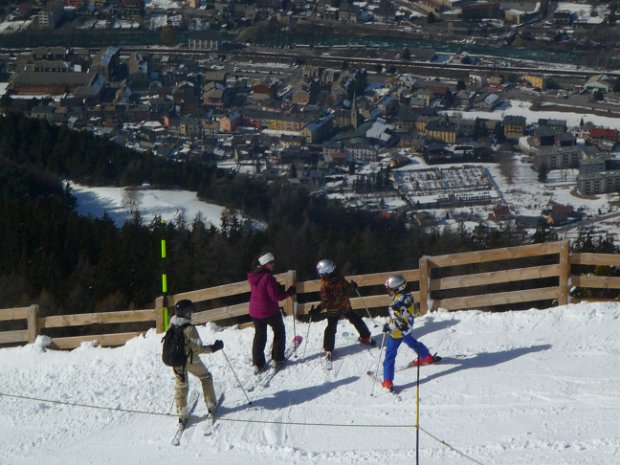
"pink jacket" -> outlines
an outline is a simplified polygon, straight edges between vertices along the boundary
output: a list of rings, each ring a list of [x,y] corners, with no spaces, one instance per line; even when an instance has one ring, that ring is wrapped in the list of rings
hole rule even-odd
[[[289,297],[271,273],[265,269],[258,268],[258,269],[247,274],[251,289],[251,294],[249,306],[249,317],[262,319],[271,317],[279,312],[279,307],[278,302]]]

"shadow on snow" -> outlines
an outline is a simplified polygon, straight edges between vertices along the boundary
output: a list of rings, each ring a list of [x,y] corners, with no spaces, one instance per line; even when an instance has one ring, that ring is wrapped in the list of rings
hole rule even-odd
[[[470,357],[464,358],[445,356],[437,366],[440,367],[445,364],[455,365],[455,366],[445,370],[427,376],[423,376],[420,380],[420,384],[426,383],[438,378],[468,369],[487,368],[502,364],[528,354],[548,350],[553,346],[549,344],[533,346],[496,352],[489,352],[476,354]],[[416,381],[400,386],[401,389],[411,388],[416,386]],[[424,370],[423,366],[420,371]]]

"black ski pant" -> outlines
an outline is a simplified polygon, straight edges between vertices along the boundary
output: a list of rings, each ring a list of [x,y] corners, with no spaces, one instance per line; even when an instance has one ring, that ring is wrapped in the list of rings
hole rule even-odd
[[[272,360],[278,362],[284,360],[285,348],[285,328],[283,318],[279,311],[274,315],[265,319],[252,318],[255,330],[252,349],[252,357],[254,365],[262,369],[265,365],[265,348],[267,340],[267,327],[270,326],[273,332]]]
[[[328,314],[327,321],[328,322],[324,332],[323,347],[325,351],[333,352],[335,345],[335,338],[337,331],[337,324],[342,315],[355,327],[361,338],[366,338],[370,337],[370,331],[360,316],[352,310],[349,310],[343,314],[339,313],[332,315]]]

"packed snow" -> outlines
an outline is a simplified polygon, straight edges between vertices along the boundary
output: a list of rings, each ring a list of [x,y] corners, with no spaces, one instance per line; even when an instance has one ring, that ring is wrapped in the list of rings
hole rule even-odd
[[[171,444],[176,422],[173,405],[174,382],[172,372],[160,362],[161,334],[150,331],[118,348],[103,348],[87,344],[72,351],[45,350],[42,340],[27,346],[0,349],[0,463],[8,465],[81,465],[194,463],[288,465],[314,464],[329,465],[377,465],[415,463],[417,442],[420,465],[468,464],[500,465],[616,465],[620,457],[620,337],[620,303],[589,303],[545,309],[491,313],[479,311],[437,312],[416,319],[414,335],[445,359],[438,364],[421,367],[418,391],[415,368],[396,372],[397,397],[375,385],[367,372],[377,370],[381,349],[356,344],[350,323],[340,321],[333,371],[325,371],[321,357],[322,337],[325,321],[309,324],[286,317],[287,341],[296,333],[305,337],[297,356],[265,387],[258,385],[245,396],[237,384],[236,375],[246,389],[255,385],[250,358],[253,329],[223,328],[211,323],[197,328],[205,345],[222,338],[225,351],[201,356],[214,375],[216,391],[225,395],[218,419],[212,429],[205,425],[206,408],[201,397],[194,418],[177,448]],[[397,370],[413,358],[414,353],[403,344],[397,358]],[[416,441],[416,395],[419,391],[419,441]],[[382,334],[366,319],[380,344]],[[190,389],[198,389],[197,379],[191,378]]]

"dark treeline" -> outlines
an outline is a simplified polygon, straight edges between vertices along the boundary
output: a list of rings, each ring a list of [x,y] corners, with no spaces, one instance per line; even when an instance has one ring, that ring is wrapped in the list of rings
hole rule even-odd
[[[79,132],[10,114],[0,118],[0,307],[9,307],[39,303],[43,315],[142,308],[151,308],[160,292],[160,279],[163,266],[160,257],[160,239],[166,238],[168,246],[167,272],[169,293],[175,293],[243,280],[253,261],[260,252],[270,250],[277,256],[277,271],[297,270],[299,280],[315,278],[314,267],[319,258],[331,257],[344,274],[376,272],[417,267],[420,256],[516,245],[523,242],[523,236],[511,231],[476,231],[470,234],[462,228],[454,232],[426,231],[408,224],[400,217],[384,218],[372,212],[352,211],[283,182],[269,182],[239,174],[219,170],[207,160],[177,162],[131,151],[85,132]],[[265,230],[258,230],[232,216],[223,219],[221,230],[208,225],[200,218],[180,218],[173,223],[164,224],[158,219],[145,225],[138,216],[118,229],[107,216],[99,219],[77,215],[69,184],[62,183],[66,179],[92,185],[139,185],[145,182],[161,188],[182,188],[197,191],[202,198],[238,210],[266,224]]]

